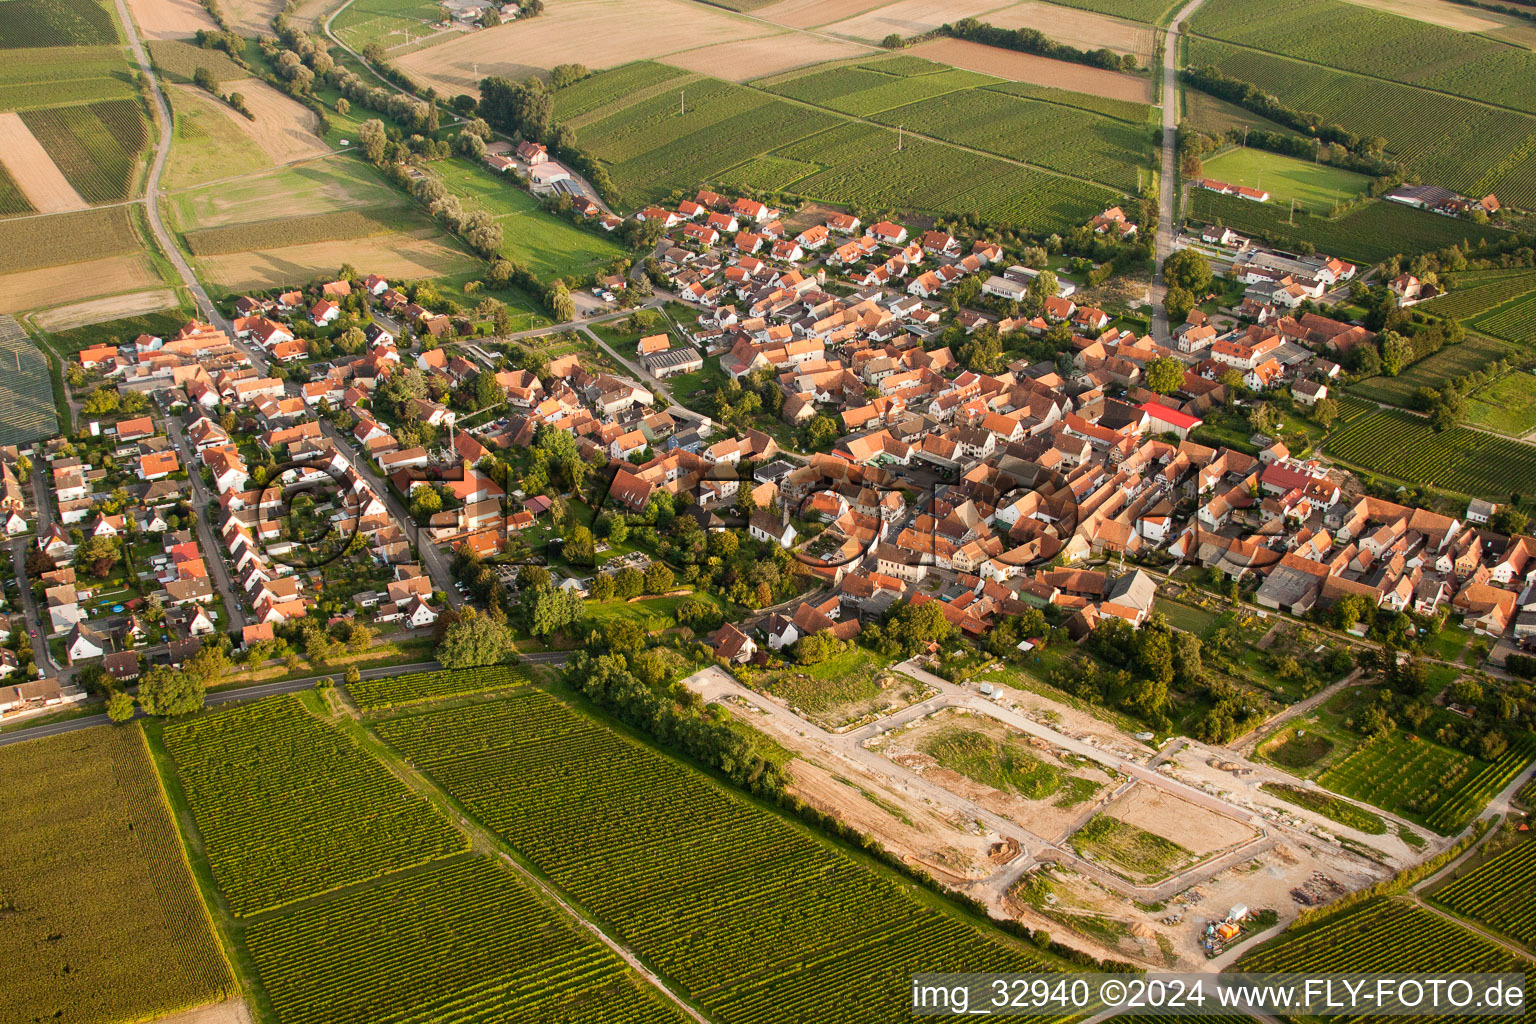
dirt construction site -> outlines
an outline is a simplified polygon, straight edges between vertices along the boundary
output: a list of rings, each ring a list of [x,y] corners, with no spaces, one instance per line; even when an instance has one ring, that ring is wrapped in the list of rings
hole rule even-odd
[[[789,767],[795,795],[878,840],[890,853],[990,907],[995,916],[1012,917],[1096,956],[1126,959],[1157,968],[1207,969],[1201,938],[1206,922],[1222,920],[1233,905],[1272,909],[1283,926],[1303,907],[1292,889],[1335,886],[1338,893],[1363,888],[1401,866],[1397,857],[1370,857],[1337,841],[1338,826],[1288,805],[1277,805],[1250,780],[1206,763],[1234,764],[1188,741],[1172,741],[1159,752],[1103,721],[1036,693],[998,685],[985,697],[975,687],[955,685],[908,661],[891,668],[927,683],[938,695],[847,732],[832,733],[792,712],[775,697],[752,690],[719,667],[703,670],[684,682],[707,702],[717,703],[796,755]],[[1125,849],[1159,851],[1170,857],[1159,870],[1135,871],[1116,861],[1096,837],[1105,830]],[[1434,847],[1415,855],[1404,848],[1402,862],[1437,852]]]

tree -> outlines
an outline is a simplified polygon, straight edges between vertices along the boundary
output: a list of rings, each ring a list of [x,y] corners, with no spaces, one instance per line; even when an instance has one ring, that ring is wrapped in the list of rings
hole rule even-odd
[[[587,527],[577,525],[567,536],[564,543],[563,553],[567,561],[574,565],[589,566],[595,564],[595,542],[592,531]]]
[[[838,438],[838,428],[835,420],[823,413],[819,413],[810,419],[804,427],[804,431],[807,447],[814,449],[822,449],[830,446]]]
[[[1497,532],[1511,536],[1525,533],[1529,520],[1528,514],[1519,509],[1507,505],[1500,508],[1491,519],[1490,524]]]
[[[106,713],[111,721],[119,724],[128,721],[134,716],[135,704],[133,697],[124,691],[113,691],[106,701]]]
[[[147,714],[163,717],[178,716],[198,710],[203,706],[205,690],[204,682],[190,673],[178,670],[162,665],[153,665],[145,672],[140,681],[138,700],[140,706]]]
[[[904,38],[898,33],[889,33],[882,41],[882,46],[887,49],[895,49],[902,48],[905,44]]]
[[[117,410],[119,406],[119,396],[117,390],[105,386],[101,386],[94,390],[82,405],[82,412],[89,416],[103,415]]]
[[[1041,270],[1031,281],[1027,289],[1027,297],[1030,303],[1036,308],[1042,307],[1047,299],[1056,295],[1059,287],[1059,280],[1056,274],[1049,270]]]
[[[602,573],[596,576],[589,587],[589,594],[594,600],[603,601],[612,599],[615,593],[615,581],[611,574]]]
[[[1394,331],[1384,331],[1381,337],[1380,344],[1381,370],[1388,376],[1396,376],[1414,360],[1414,350],[1412,342],[1406,336]]]
[[[472,608],[466,608],[460,615],[459,619],[448,627],[436,649],[437,660],[446,668],[462,668],[498,664],[506,661],[514,654],[514,641],[510,630],[505,623],[479,613]]]
[[[1336,420],[1338,413],[1338,404],[1333,399],[1323,398],[1315,403],[1313,409],[1313,418],[1326,429],[1330,428],[1332,423]]]
[[[1181,286],[1170,286],[1166,295],[1164,305],[1170,321],[1182,323],[1197,304],[1195,294],[1191,291]]]
[[[954,629],[943,615],[942,608],[938,602],[930,601],[920,605],[902,603],[890,614],[885,631],[886,639],[901,653],[912,655],[917,653],[933,642],[943,643],[953,635]]]
[[[1178,390],[1183,384],[1185,368],[1183,363],[1173,357],[1164,357],[1153,360],[1147,365],[1146,376],[1146,386],[1157,393],[1166,395]]]
[[[537,593],[526,613],[529,620],[529,631],[538,637],[545,638],[578,622],[585,617],[586,607],[582,599],[572,592],[555,588]]]
[[[627,566],[615,575],[615,596],[626,600],[642,595],[645,584],[645,577],[639,570],[631,566]]]
[[[383,163],[388,143],[388,139],[382,121],[376,118],[364,122],[359,126],[358,133],[359,140],[363,147],[366,159],[377,166]]]
[[[1170,289],[1179,287],[1198,295],[1204,294],[1209,288],[1213,279],[1213,275],[1208,259],[1198,250],[1187,248],[1176,251],[1164,261],[1164,278]]]
[[[634,619],[622,618],[614,618],[603,624],[602,631],[603,644],[611,651],[622,653],[638,651],[646,647],[647,633]]]
[[[795,660],[799,665],[816,665],[841,652],[844,644],[829,632],[822,632],[805,635],[795,644]]]
[[[674,573],[666,564],[658,561],[652,561],[644,571],[644,585],[647,592],[651,594],[663,594],[674,586],[675,580]]]
[[[212,93],[217,93],[217,83],[209,69],[199,65],[193,72],[193,81],[196,86]]]
[[[350,686],[357,684],[361,681],[361,675],[360,671],[356,665],[347,666],[344,676],[345,683]]]

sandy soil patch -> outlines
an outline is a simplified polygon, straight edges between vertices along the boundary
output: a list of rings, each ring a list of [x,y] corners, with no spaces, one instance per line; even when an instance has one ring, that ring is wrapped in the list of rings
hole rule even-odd
[[[85,209],[88,205],[74,189],[16,112],[0,113],[0,161],[34,208],[41,213],[58,213]]]
[[[679,53],[666,58],[666,63],[730,81],[744,82],[827,61],[852,58],[880,52],[857,43],[832,40],[817,36],[786,33],[768,37],[724,43]]]
[[[933,31],[944,24],[997,9],[1001,5],[995,0],[897,0],[899,1],[825,27],[825,31],[877,43],[892,32],[906,37]]]
[[[781,0],[754,12],[756,17],[794,28],[808,28],[853,18],[867,11],[886,5],[890,0]]]
[[[1133,53],[1145,64],[1154,52],[1154,35],[1152,27],[1089,11],[1073,9],[1034,0],[988,14],[986,21],[994,26],[1011,29],[1026,28],[1035,29],[1060,42],[1088,50],[1106,47],[1121,53]]]
[[[147,259],[141,255],[125,255],[111,258],[39,269],[0,276],[0,314],[77,302],[99,296],[134,291],[159,286],[162,282]]]
[[[198,30],[219,31],[218,26],[202,5],[195,0],[129,0],[130,11],[142,37],[150,40],[185,39],[194,36]]]
[[[476,264],[474,260],[460,250],[444,244],[436,232],[430,229],[410,234],[398,233],[367,238],[323,242],[207,257],[197,261],[201,277],[230,289],[267,288],[305,283],[318,271],[331,272],[348,261],[386,277],[406,279],[437,276],[457,272]]]
[[[251,1024],[252,1019],[244,1000],[234,999],[159,1018],[154,1024]]]
[[[1111,816],[1168,839],[1201,857],[1243,842],[1258,834],[1251,826],[1176,796],[1149,783],[1139,783],[1105,810]]]
[[[395,64],[414,78],[447,94],[478,93],[478,81],[493,74],[519,79],[562,63],[580,63],[599,70],[638,60],[761,35],[763,26],[691,0],[561,0],[536,19],[513,22],[450,40],[400,57]]]
[[[1148,103],[1153,100],[1153,84],[1150,78],[1124,74],[1002,49],[958,39],[944,38],[923,43],[905,52],[933,61],[1016,81],[1048,86],[1126,101]]]
[[[1458,5],[1440,0],[1348,0],[1350,2],[1400,16],[1464,32],[1486,32],[1495,33],[1509,25],[1522,23],[1520,19],[1502,16],[1496,13]]]
[[[128,317],[169,308],[177,304],[175,292],[170,289],[155,290],[108,297],[57,307],[36,314],[31,318],[45,330],[56,331]]]
[[[245,117],[226,104],[219,104],[219,108],[238,126],[253,139],[274,163],[285,163],[331,152],[329,148],[313,131],[319,122],[315,114],[294,100],[260,80],[243,80],[230,88],[242,94],[255,117],[254,121]]]

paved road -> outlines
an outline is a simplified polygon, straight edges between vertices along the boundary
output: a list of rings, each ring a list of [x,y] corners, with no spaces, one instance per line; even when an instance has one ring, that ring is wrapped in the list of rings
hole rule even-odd
[[[1179,55],[1179,36],[1184,20],[1193,14],[1204,0],[1191,0],[1173,19],[1166,30],[1164,46],[1162,104],[1162,166],[1159,191],[1159,217],[1155,243],[1156,273],[1152,290],[1154,308],[1153,335],[1160,343],[1171,339],[1171,329],[1162,303],[1167,289],[1162,277],[1163,262],[1172,253],[1175,234],[1175,203],[1177,179],[1177,130],[1181,114],[1177,76]]]
[[[243,605],[242,596],[236,590],[225,561],[225,550],[215,535],[211,521],[211,512],[219,506],[202,479],[200,467],[178,421],[173,417],[167,417],[169,432],[179,452],[183,465],[187,470],[193,494],[197,521],[197,534],[216,587],[222,596],[229,619],[229,628],[242,629],[252,622]]]
[[[32,594],[31,582],[26,573],[26,559],[38,537],[46,533],[53,521],[50,487],[45,483],[46,464],[35,465],[30,481],[36,518],[33,537],[19,538],[13,545],[13,559],[23,606],[29,627],[37,633],[32,639],[36,664],[43,668],[45,675],[57,675],[62,686],[67,681],[69,671],[53,662],[47,646],[47,638],[51,632],[51,619],[46,622],[41,619],[42,610],[37,607]]]

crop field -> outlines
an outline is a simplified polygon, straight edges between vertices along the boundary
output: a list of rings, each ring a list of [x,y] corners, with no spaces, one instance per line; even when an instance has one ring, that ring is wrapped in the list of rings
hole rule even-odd
[[[1512,896],[1531,892],[1536,883],[1536,845],[1522,837],[1516,844],[1434,893],[1434,899],[1455,911],[1529,945],[1536,945],[1536,914],[1528,900]]]
[[[1350,972],[1420,974],[1431,972],[1524,971],[1525,962],[1487,939],[1424,908],[1389,897],[1379,897],[1330,916],[1312,926],[1290,932],[1242,957],[1233,970],[1251,972]],[[1358,1021],[1362,1017],[1347,1017],[1339,1020]],[[1484,1016],[1484,1022],[1498,1019]]]
[[[441,1020],[526,1022],[557,1021],[584,1024],[682,1022],[683,1014],[637,978],[614,952],[563,920],[510,871],[483,857],[463,857],[436,864],[430,871],[399,876],[249,925],[244,936],[265,988],[283,1024],[329,1024],[336,1021],[385,1020],[418,1024]]]
[[[1315,812],[1349,827],[1374,835],[1381,835],[1387,833],[1387,825],[1379,816],[1322,791],[1277,783],[1264,783],[1261,788],[1285,801]],[[1285,755],[1278,748],[1268,755],[1283,765]]]
[[[171,79],[184,82],[191,82],[197,69],[205,68],[213,75],[214,81],[222,84],[237,79],[250,78],[250,72],[236,63],[220,50],[207,49],[179,40],[152,40],[146,43],[155,67]]]
[[[0,421],[0,445],[11,445],[49,438],[57,434],[59,427],[50,371],[46,358],[14,318],[0,315],[0,408],[5,409]]]
[[[1480,35],[1458,31],[1336,0],[1293,0],[1282,8],[1256,10],[1242,0],[1211,0],[1195,14],[1190,27],[1196,33],[1318,64],[1459,95],[1485,102],[1536,112],[1536,53]]]
[[[1303,242],[1311,242],[1319,251],[1364,263],[1377,263],[1397,254],[1416,254],[1467,241],[1475,245],[1480,239],[1497,239],[1507,234],[1500,229],[1442,216],[1383,200],[1366,200],[1335,219],[1310,215],[1298,210],[1290,224],[1290,204],[1276,201],[1262,204],[1193,187],[1190,191],[1193,219],[1209,222],[1219,221],[1239,232],[1266,238],[1279,246],[1292,248]]]
[[[399,707],[514,687],[528,682],[532,676],[523,666],[492,666],[465,670],[408,673],[371,680],[362,680],[347,687],[358,707],[365,711]]]
[[[702,182],[781,189],[806,198],[841,204],[933,212],[972,210],[985,219],[1043,228],[1080,223],[1117,199],[1117,191],[1023,167],[922,139],[906,138],[899,149],[896,131],[845,121],[839,114],[772,99],[757,91],[706,78],[687,86],[687,114],[680,113],[678,97],[667,91],[615,109],[614,91],[604,80],[610,75],[624,75],[626,81],[647,81],[643,63],[595,76],[557,94],[557,107],[567,91],[582,90],[571,109],[611,111],[578,127],[578,139],[609,166],[628,206],[661,199],[677,188],[688,192]],[[829,74],[882,80],[879,87],[901,91],[946,73],[901,77],[845,67]]]
[[[1110,118],[1090,116],[1072,108],[988,90],[967,90],[886,111],[872,118],[890,126],[900,126],[941,139],[1098,182],[1123,192],[1136,193],[1143,178],[1150,176],[1150,146],[1146,128]]]
[[[1511,346],[1501,341],[1470,333],[1462,343],[1446,346],[1438,352],[1414,363],[1396,377],[1372,377],[1352,387],[1349,393],[1374,401],[1407,406],[1419,387],[1429,387],[1437,389],[1454,380],[1482,370],[1489,365],[1500,360],[1516,358],[1518,354]]]
[[[1492,763],[1477,761],[1478,770],[1440,801],[1427,817],[1426,824],[1442,834],[1451,834],[1465,827],[1482,811],[1491,798],[1517,777],[1536,755],[1536,737],[1527,732],[1510,741],[1508,749]]]
[[[90,102],[133,96],[133,85],[120,48],[110,45],[19,49],[6,51],[4,61],[0,61],[0,111],[22,110],[27,108]]]
[[[673,66],[647,61],[639,61],[582,80],[555,93],[554,115],[558,122],[575,129],[642,100],[651,98],[665,91],[670,94],[701,77]]]
[[[172,149],[161,178],[162,187],[170,191],[190,188],[207,182],[240,175],[250,174],[270,165],[271,161],[258,144],[221,108],[224,104],[189,86],[168,90],[174,118]]]
[[[10,1021],[55,1021],[62,1024],[151,1019],[225,997],[235,986],[191,875],[140,729],[95,728],[0,748],[0,802],[5,822],[6,857],[0,858],[0,954],[5,964],[4,1020]]]
[[[142,334],[165,338],[179,330],[191,318],[184,310],[170,309],[54,332],[49,335],[50,346],[68,358],[86,348],[101,344],[126,344]]]
[[[1040,800],[1056,795],[1066,788],[1057,802],[1059,806],[1071,806],[1090,798],[1101,787],[1090,780],[1076,778],[1056,763],[1046,761],[1034,754],[1024,734],[1009,734],[1002,737],[954,725],[931,736],[923,743],[922,750],[939,761],[942,765],[985,785],[1032,800]]]
[[[184,231],[267,220],[278,207],[289,217],[317,215],[348,209],[362,209],[369,212],[406,205],[411,201],[385,182],[376,170],[360,159],[335,158],[305,162],[235,181],[203,186],[171,196],[168,204],[177,226]]]
[[[1493,766],[1459,751],[1408,734],[1394,733],[1368,741],[1323,774],[1318,781],[1331,790],[1414,820],[1448,834],[1456,828],[1440,828],[1435,823],[1460,816],[1462,790],[1474,799],[1483,786],[1473,784]],[[1439,813],[1441,806],[1456,808],[1444,815]]]
[[[33,208],[14,180],[2,165],[0,168],[0,216],[5,216],[32,212]]]
[[[1294,199],[1298,209],[1326,216],[1337,204],[1348,201],[1365,192],[1371,182],[1367,176],[1339,168],[1258,149],[1239,148],[1204,162],[1203,176],[1237,184],[1263,188],[1271,193],[1272,201],[1287,205]]]
[[[133,189],[140,154],[148,142],[148,127],[138,100],[125,99],[99,102],[87,105],[29,110],[22,113],[23,120],[82,198],[91,203],[115,202],[128,197]]]
[[[407,43],[406,32],[418,40],[432,32],[432,25],[443,17],[441,8],[428,0],[357,0],[336,16],[333,28],[346,44],[359,51],[376,42],[387,49]]]
[[[1485,277],[1476,273],[1459,275],[1456,287],[1446,295],[1418,305],[1418,309],[1449,320],[1470,321],[1530,292],[1536,292],[1536,275],[1529,271],[1493,271],[1496,277]]]
[[[1125,870],[1138,879],[1150,880],[1167,876],[1179,867],[1194,860],[1194,854],[1177,843],[1105,813],[1099,813],[1071,837],[1070,843],[1081,853],[1087,853]]]
[[[114,45],[120,42],[116,27],[106,6],[96,0],[8,0],[4,18],[0,20],[0,49],[97,45]]]
[[[318,242],[367,237],[399,230],[416,230],[431,226],[427,216],[407,208],[383,211],[390,217],[387,222],[360,210],[351,210],[189,231],[184,237],[192,255],[204,256]]]
[[[1425,419],[1397,410],[1379,410],[1333,433],[1324,445],[1329,453],[1370,471],[1404,481],[1423,484],[1464,495],[1497,498],[1536,487],[1536,448],[1511,440],[1460,427],[1436,433]]]
[[[1180,123],[1209,135],[1218,136],[1233,128],[1240,130],[1247,126],[1259,127],[1265,130],[1294,136],[1299,134],[1292,129],[1277,122],[1270,121],[1239,106],[1195,89],[1186,89],[1183,96],[1185,111]]]
[[[1475,392],[1468,398],[1466,420],[1469,425],[1480,427],[1515,437],[1524,437],[1536,429],[1536,376],[1526,369],[1509,373]]]
[[[1531,294],[1472,320],[1472,326],[1483,332],[1512,341],[1528,342],[1536,337],[1536,294]]]
[[[1040,954],[964,919],[853,854],[835,848],[798,826],[736,795],[705,776],[586,718],[546,693],[532,692],[493,703],[381,722],[377,731],[448,790],[477,818],[503,836],[660,973],[673,980],[711,1017],[741,1024],[775,1024],[817,1019],[832,1005],[841,1024],[882,1024],[905,1014],[913,970],[1040,970]]]
[[[236,915],[247,916],[464,849],[465,839],[377,761],[309,714],[297,696],[273,698],[168,725],[164,737],[184,784],[216,878]]]
[[[895,76],[861,67],[845,66],[779,81],[771,89],[782,95],[856,116],[865,116],[948,94],[1000,83],[999,79],[959,69],[938,70],[934,73],[915,76]]]
[[[1165,17],[1176,5],[1165,0],[1050,0],[1060,5],[1114,16],[1127,19],[1155,24],[1163,21]]]
[[[120,208],[84,211],[22,221],[0,221],[0,275],[84,261],[112,255],[138,251],[140,244],[126,211]]]
[[[1190,64],[1215,66],[1227,74],[1259,86],[1289,106],[1320,115],[1365,138],[1380,137],[1387,142],[1387,151],[1425,179],[1468,194],[1482,195],[1494,191],[1512,205],[1529,206],[1536,202],[1536,162],[1531,159],[1532,138],[1536,135],[1536,117],[1450,96],[1195,37],[1189,43]]]

